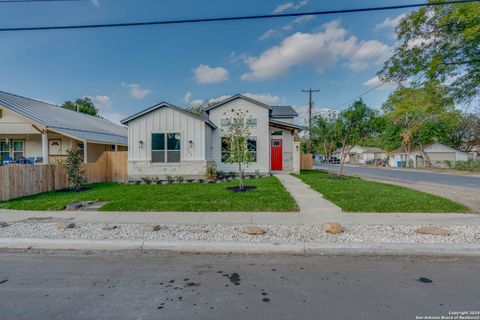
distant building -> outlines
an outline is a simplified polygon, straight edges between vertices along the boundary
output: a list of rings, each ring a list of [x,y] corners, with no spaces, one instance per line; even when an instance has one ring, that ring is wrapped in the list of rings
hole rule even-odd
[[[356,145],[350,148],[349,152],[345,155],[345,163],[358,164],[374,164],[382,160],[387,160],[387,152],[380,148],[374,147],[364,147]],[[337,159],[342,159],[342,149],[340,148],[333,152],[333,156],[339,158]]]
[[[472,156],[467,153],[454,149],[439,143],[435,143],[424,146],[424,152],[428,157],[434,167],[444,167],[446,162],[454,163],[457,161],[466,161]],[[408,150],[404,147],[402,147],[389,154],[389,165],[392,167],[409,167],[418,168],[425,167],[426,160],[423,158],[422,154],[418,148],[412,148],[412,150]]]

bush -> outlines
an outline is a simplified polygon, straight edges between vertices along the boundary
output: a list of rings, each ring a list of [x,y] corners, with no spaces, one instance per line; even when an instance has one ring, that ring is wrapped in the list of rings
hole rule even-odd
[[[457,170],[472,171],[480,171],[480,160],[475,160],[469,159],[471,160],[463,161],[456,161],[453,166],[453,168]]]
[[[176,176],[175,179],[177,183],[182,183],[184,180],[183,176]]]
[[[141,177],[140,180],[141,180],[143,184],[150,184],[152,182],[152,178],[148,176],[143,176],[145,177]]]
[[[215,182],[217,178],[217,172],[216,165],[217,164],[213,163],[209,165],[208,165],[205,172],[205,178],[207,182]]]
[[[174,178],[172,176],[168,175],[167,174],[165,178],[169,184],[172,184],[174,182]]]
[[[83,160],[83,152],[76,148],[67,150],[67,157],[64,163],[64,166],[67,172],[67,176],[68,182],[74,191],[79,191],[83,184],[87,182],[85,175],[85,171],[81,167]]]

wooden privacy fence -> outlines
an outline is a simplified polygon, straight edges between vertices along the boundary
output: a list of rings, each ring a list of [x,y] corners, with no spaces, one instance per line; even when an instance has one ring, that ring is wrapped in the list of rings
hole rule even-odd
[[[313,166],[313,159],[312,154],[301,154],[300,157],[300,166],[301,170],[312,170]]]
[[[11,165],[0,167],[0,201],[4,201],[15,198],[49,191],[62,189],[68,186],[66,171],[62,164],[40,164],[38,165]],[[82,164],[88,183],[105,182],[127,182],[128,178],[127,161],[127,151],[120,152],[104,152],[95,163]]]

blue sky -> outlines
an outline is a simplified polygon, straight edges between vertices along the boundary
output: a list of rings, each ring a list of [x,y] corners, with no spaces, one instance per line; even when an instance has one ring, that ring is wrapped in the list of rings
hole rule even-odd
[[[237,93],[247,93],[270,104],[291,104],[304,113],[307,96],[300,91],[311,86],[322,90],[315,97],[315,106],[337,109],[346,107],[344,103],[375,85],[375,75],[394,48],[393,28],[399,16],[409,10],[392,10],[388,11],[311,17],[197,24],[107,29],[42,31],[0,33],[0,90],[59,104],[64,101],[86,96],[92,97],[104,117],[115,121],[162,101],[184,106]],[[334,1],[294,0],[245,0],[241,1],[213,0],[198,1],[176,0],[89,0],[77,2],[0,4],[0,23],[1,27],[121,22],[260,14],[339,9],[357,7],[405,4],[405,1],[355,0]],[[388,86],[384,86],[365,96],[364,100],[372,107],[379,107],[392,89]]]

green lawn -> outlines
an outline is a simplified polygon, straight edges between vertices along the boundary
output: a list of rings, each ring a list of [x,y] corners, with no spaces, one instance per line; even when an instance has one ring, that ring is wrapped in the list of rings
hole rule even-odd
[[[343,179],[335,179],[329,178],[327,173],[318,171],[302,171],[301,174],[292,174],[301,179],[315,190],[322,194],[324,198],[334,203],[347,212],[468,212],[471,210],[465,206],[444,198],[426,193],[394,185],[364,180],[354,177],[346,177]]]
[[[246,192],[236,193],[229,191],[225,187],[238,185],[238,181],[214,184],[187,183],[183,184],[157,185],[128,185],[113,183],[104,183],[90,184],[91,190],[78,193],[51,192],[0,202],[0,208],[11,209],[36,210],[61,210],[68,204],[78,201],[105,201],[110,202],[102,207],[101,211],[294,211],[298,210],[296,202],[275,177],[267,177],[253,180],[246,180],[246,185],[257,186],[257,189]]]

